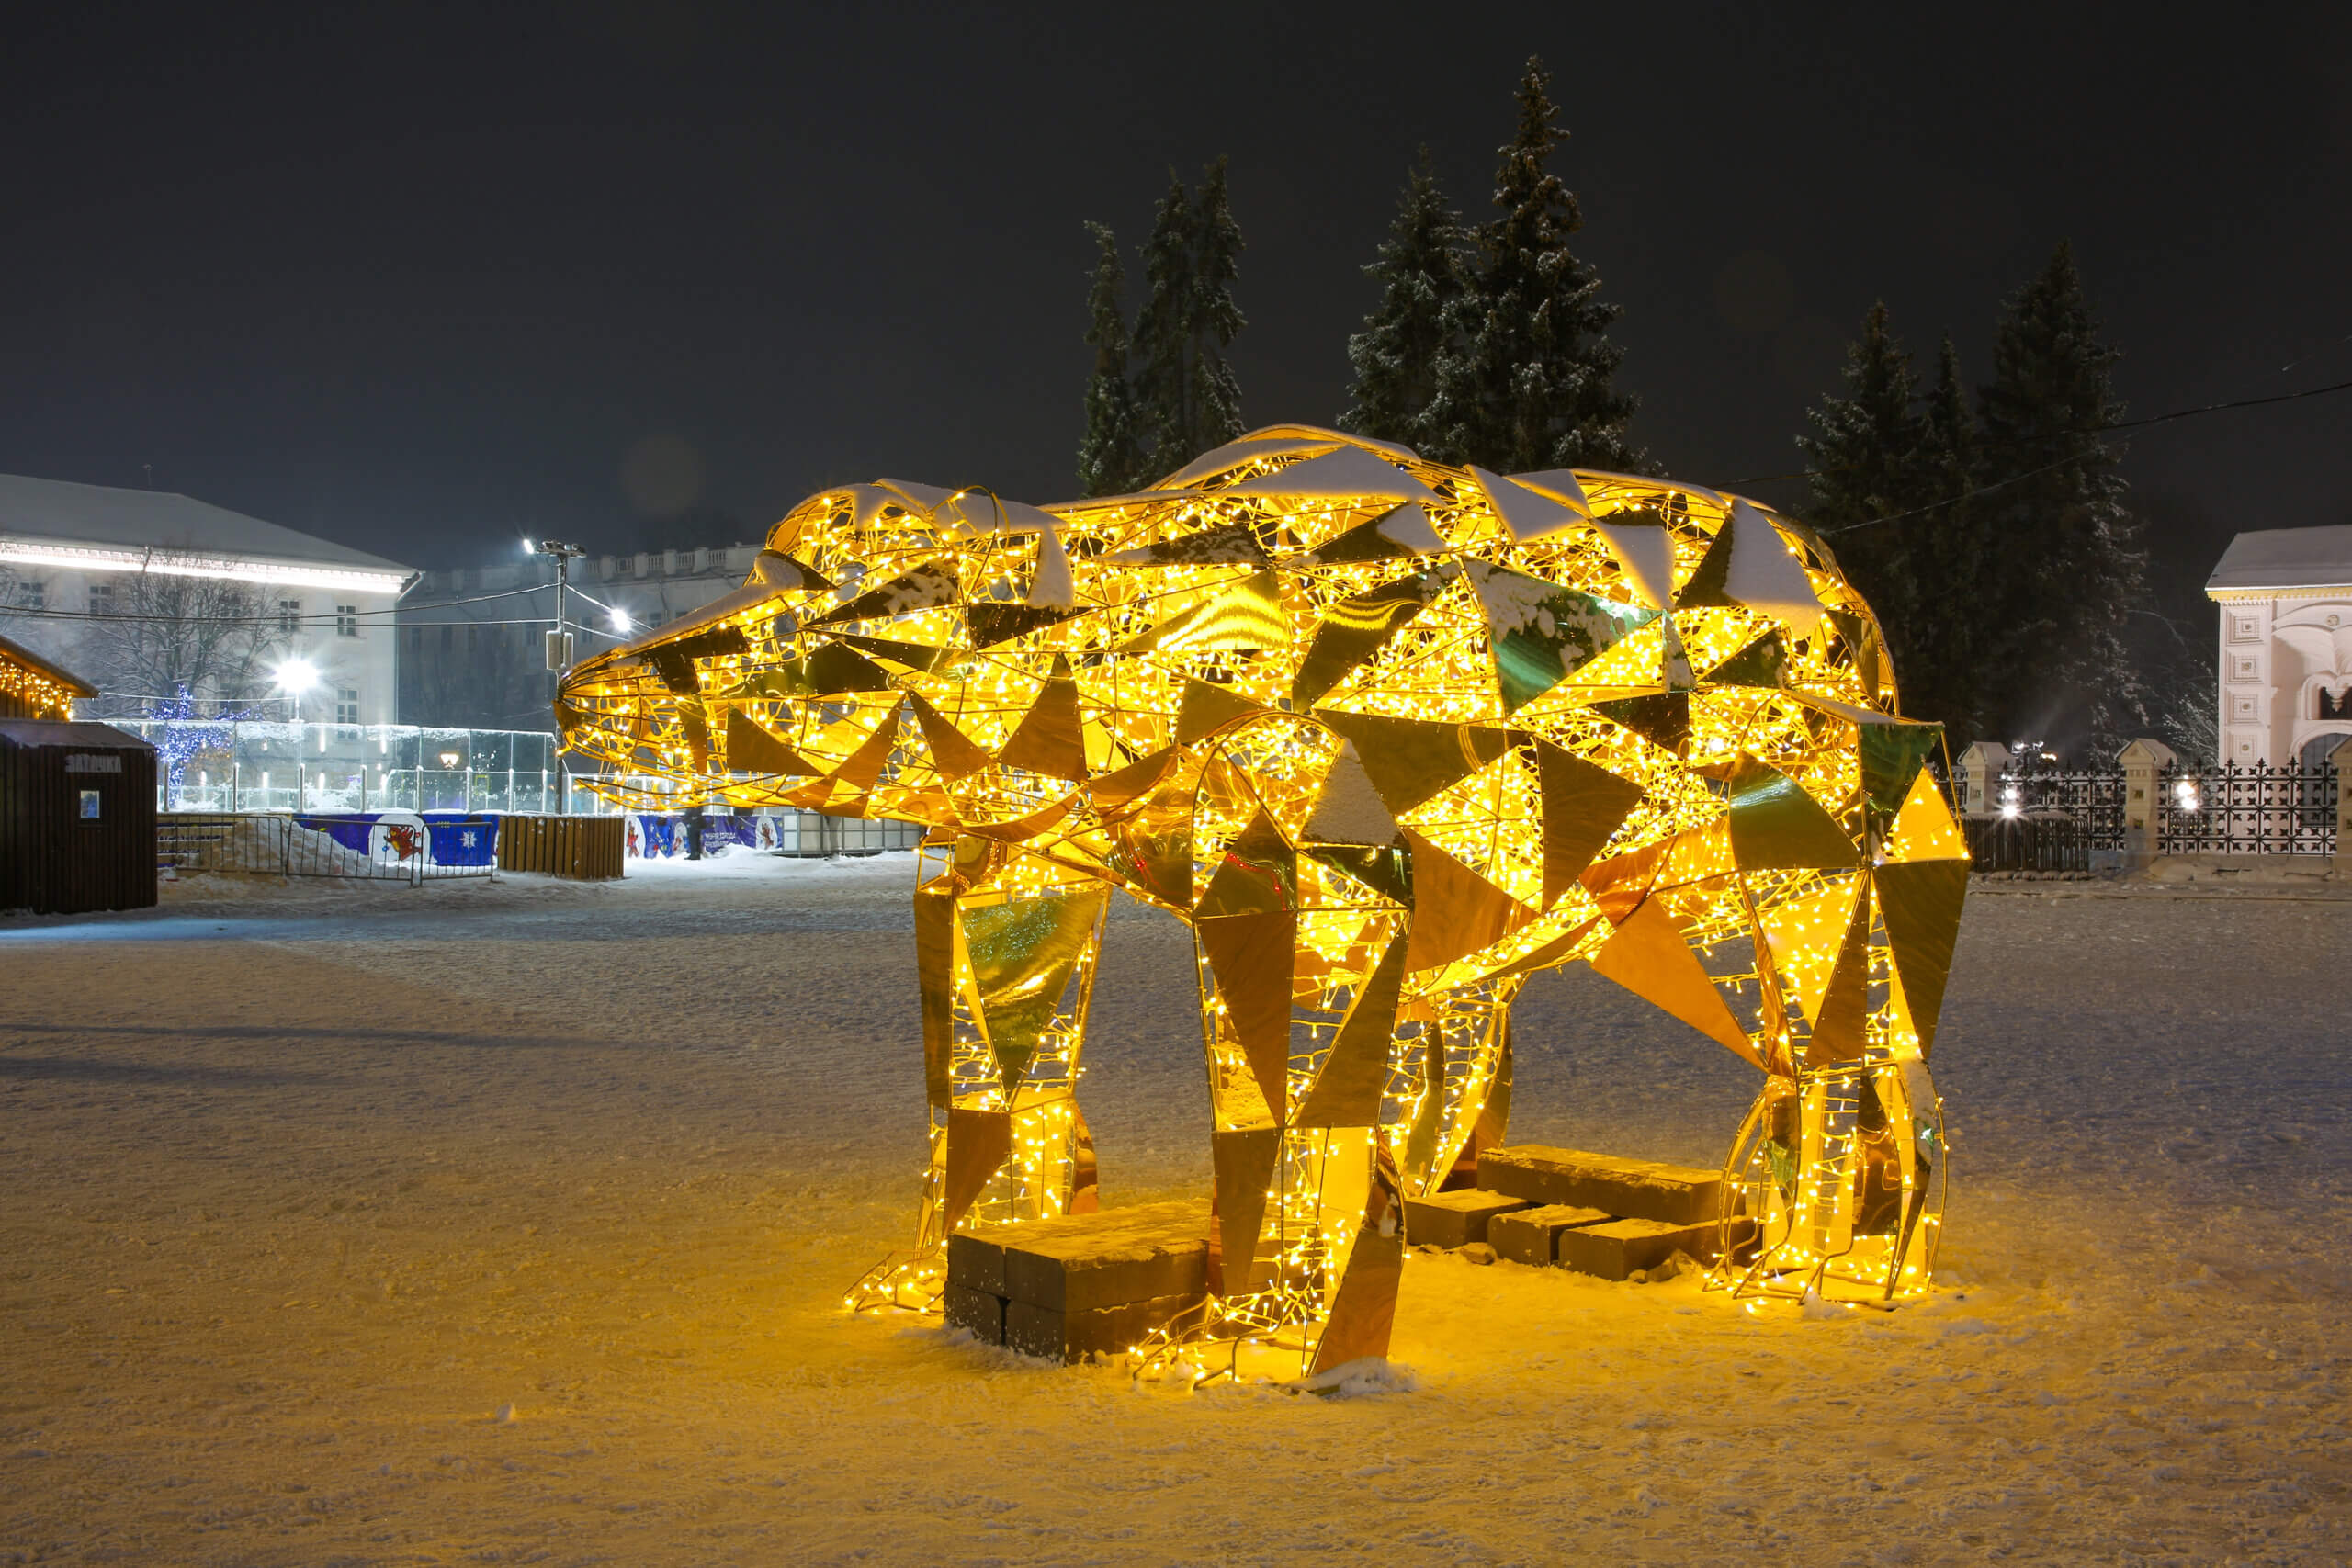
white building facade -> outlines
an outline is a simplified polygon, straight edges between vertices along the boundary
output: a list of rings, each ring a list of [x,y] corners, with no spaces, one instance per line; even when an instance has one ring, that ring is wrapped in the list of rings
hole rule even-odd
[[[150,687],[183,685],[200,702],[227,707],[246,705],[266,716],[353,726],[387,724],[396,719],[398,650],[392,613],[413,571],[395,562],[178,494],[0,475],[0,630],[98,684],[104,711],[128,717],[181,694]]]
[[[2219,606],[2219,728],[2225,763],[2315,766],[2352,734],[2352,525],[2246,532],[2236,536],[2208,581],[2207,593]]]

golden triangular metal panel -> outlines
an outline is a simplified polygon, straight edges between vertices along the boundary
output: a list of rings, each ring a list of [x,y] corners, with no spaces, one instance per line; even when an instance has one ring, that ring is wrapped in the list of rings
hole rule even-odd
[[[1776,688],[1784,685],[1790,659],[1786,643],[1780,630],[1776,628],[1703,673],[1700,678],[1706,684]]]
[[[1431,968],[1474,953],[1496,942],[1532,918],[1534,912],[1423,836],[1408,828],[1402,833],[1413,854],[1414,908],[1406,967],[1416,970]]]
[[[1814,1012],[1811,1032],[1804,1049],[1801,1065],[1811,1068],[1860,1060],[1867,1045],[1868,996],[1871,907],[1867,893],[1870,874],[1864,873],[1856,878],[1860,888],[1828,982]]]
[[[1932,1053],[1967,887],[1969,863],[1964,860],[1935,860],[1884,865],[1877,869],[1876,885],[1894,959],[1924,1057]]]
[[[943,1230],[953,1231],[971,1204],[1002,1166],[1011,1149],[1011,1113],[1001,1110],[967,1110],[959,1108],[949,1111],[941,1197]]]
[[[1387,1082],[1397,1007],[1406,968],[1407,940],[1393,935],[1381,957],[1357,991],[1311,1088],[1291,1122],[1299,1127],[1351,1127],[1376,1125]]]
[[[1895,818],[1885,852],[1886,862],[1901,863],[1970,859],[1965,837],[1952,818],[1933,776],[1923,768]]]
[[[1866,802],[1877,822],[1891,819],[1903,807],[1927,760],[1940,749],[1943,728],[1939,725],[1891,719],[1858,727],[1861,784]]]
[[[1279,1126],[1212,1132],[1219,1279],[1211,1287],[1226,1296],[1247,1294],[1256,1285],[1255,1252],[1269,1200],[1269,1191],[1283,1135]]]
[[[956,927],[955,894],[944,886],[919,888],[914,899],[914,919],[927,1103],[943,1110],[952,1104],[951,1068],[953,1051]]]
[[[814,775],[820,769],[736,706],[729,706],[726,723],[726,757],[729,770],[783,776]]]
[[[1572,887],[1643,795],[1641,786],[1539,739],[1534,745],[1540,784],[1544,828],[1544,905],[1547,909]]]
[[[1298,907],[1295,853],[1262,807],[1244,831],[1231,840],[1194,912],[1200,919],[1277,913],[1295,916]]]
[[[1743,753],[1728,782],[1732,846],[1741,870],[1841,867],[1860,864],[1860,852],[1837,821],[1801,785],[1780,771]]]
[[[1178,715],[1175,737],[1178,745],[1190,745],[1231,722],[1265,711],[1263,705],[1227,686],[1188,677],[1183,680],[1183,693]]]
[[[1362,1359],[1385,1356],[1389,1348],[1406,1238],[1394,1209],[1395,1201],[1375,1186],[1374,1202],[1382,1206],[1377,1217],[1369,1213],[1351,1245],[1340,1285],[1317,1345],[1310,1373],[1323,1373]]]
[[[1465,569],[1490,631],[1492,654],[1506,713],[1515,711],[1578,672],[1633,632],[1660,618],[1658,610],[1611,602],[1557,582],[1507,569],[1474,562]]]
[[[1056,654],[1053,670],[1030,709],[999,753],[1000,764],[1074,782],[1083,782],[1087,776],[1086,755],[1079,694],[1066,656]]]
[[[990,763],[987,751],[966,735],[920,694],[910,694],[909,700],[937,770],[943,776],[952,780],[967,777],[986,768]]]
[[[1333,602],[1324,609],[1320,626],[1302,661],[1292,688],[1293,704],[1304,707],[1321,698],[1354,670],[1363,664],[1436,599],[1453,575],[1450,570],[1442,569],[1414,573],[1372,590]]]
[[[1635,908],[1592,960],[1593,969],[1758,1066],[1762,1064],[1756,1046],[1737,1022],[1661,901],[1651,897]]]
[[[1290,647],[1293,635],[1288,617],[1283,611],[1280,582],[1272,571],[1258,572],[1121,646],[1120,652],[1205,652]]]
[[[897,742],[899,723],[906,701],[903,697],[892,704],[872,734],[832,772],[830,782],[855,792],[870,791],[878,781],[883,767]]]
[[[1046,897],[1011,899],[1003,904],[961,910],[962,925],[985,1032],[1008,1098],[1015,1091],[1045,1030],[1053,1022],[1069,982],[1092,939],[1108,900],[1108,886],[1095,886]]]
[[[1277,1125],[1285,1122],[1296,924],[1295,913],[1264,913],[1196,919],[1194,927],[1238,1043]]]
[[[1318,710],[1316,716],[1354,744],[1374,785],[1392,814],[1400,816],[1504,754],[1512,743],[1509,731],[1477,727]]]
[[[1831,981],[1861,885],[1859,874],[1838,874],[1825,878],[1815,890],[1770,908],[1762,914],[1764,948],[1759,964],[1768,958],[1781,975],[1800,1015],[1809,1021],[1818,1017],[1823,997]]]

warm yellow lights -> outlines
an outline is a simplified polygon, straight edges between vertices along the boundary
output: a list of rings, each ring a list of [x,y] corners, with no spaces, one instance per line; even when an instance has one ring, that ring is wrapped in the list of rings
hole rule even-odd
[[[1076,1100],[1091,984],[1112,888],[1175,912],[1195,931],[1216,1181],[1209,1307],[1140,1348],[1201,1376],[1258,1363],[1315,1371],[1385,1350],[1401,1255],[1400,1200],[1446,1184],[1504,1135],[1512,1085],[1509,1005],[1529,973],[1580,959],[1756,1064],[1766,1077],[1727,1166],[1733,1218],[1757,1227],[1715,1276],[1739,1292],[1900,1297],[1927,1289],[1944,1173],[1939,1106],[1927,1070],[1965,881],[1964,852],[1925,763],[1940,733],[1903,720],[1877,626],[1817,539],[1758,506],[1698,488],[1587,472],[1499,479],[1309,427],[1277,427],[1231,445],[1144,494],[1044,509],[886,480],[815,496],[777,525],[743,592],[573,671],[558,704],[569,748],[622,800],[773,805],[926,822],[915,899],[931,1150],[914,1258],[854,1290],[851,1302],[933,1303],[950,1233],[1087,1211],[1096,1191],[1092,1143]]]
[[[96,692],[14,645],[0,639],[0,718],[12,717],[63,721],[72,719],[72,704],[75,699],[95,696]]]

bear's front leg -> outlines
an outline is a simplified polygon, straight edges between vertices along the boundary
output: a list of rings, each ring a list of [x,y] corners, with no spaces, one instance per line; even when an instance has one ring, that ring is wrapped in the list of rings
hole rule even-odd
[[[1096,1177],[1091,1139],[1076,1099],[1087,1016],[1109,897],[1108,886],[981,839],[967,838],[924,848],[924,878],[914,899],[930,1150],[912,1257],[862,1281],[852,1303],[930,1307],[944,1288],[945,1238],[959,1231],[1090,1211],[1095,1206]]]

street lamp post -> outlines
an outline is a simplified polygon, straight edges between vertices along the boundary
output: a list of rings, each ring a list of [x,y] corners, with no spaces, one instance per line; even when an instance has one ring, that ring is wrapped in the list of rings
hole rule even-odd
[[[547,665],[554,679],[551,684],[550,702],[559,691],[562,673],[572,662],[572,637],[568,626],[566,594],[570,563],[586,554],[579,545],[546,538],[526,547],[533,553],[552,557],[556,569],[555,625],[548,638]],[[560,750],[555,761],[559,814],[568,814],[569,801],[568,773]]]
[[[297,730],[294,745],[297,778],[297,811],[306,808],[307,775],[303,762],[300,734],[301,694],[320,682],[316,666],[307,658],[292,657],[280,663],[273,672],[274,684],[289,694],[292,700],[293,721]]]

